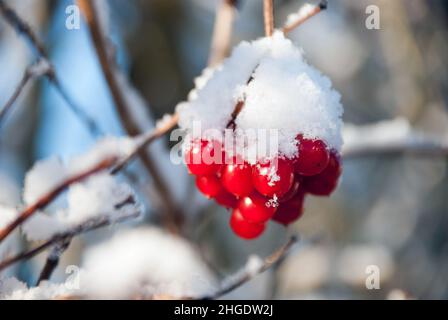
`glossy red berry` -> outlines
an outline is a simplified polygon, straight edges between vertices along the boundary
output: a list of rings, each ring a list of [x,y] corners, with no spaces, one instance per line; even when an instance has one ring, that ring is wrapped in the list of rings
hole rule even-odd
[[[304,138],[300,135],[296,138],[299,142],[298,151],[298,157],[295,163],[295,171],[299,174],[305,176],[311,176],[316,175],[322,172],[327,166],[329,162],[329,152],[326,145],[323,141],[319,140],[313,140]]]
[[[277,208],[274,204],[269,201],[269,199],[263,196],[256,192],[253,193],[245,197],[240,199],[238,203],[238,208],[241,213],[246,220],[252,223],[262,223],[268,221],[274,214]]]
[[[242,197],[248,195],[253,191],[252,174],[252,169],[250,165],[246,163],[241,164],[228,164],[224,166],[221,172],[221,182],[224,188],[228,191],[234,195],[238,197]]]
[[[265,229],[265,223],[253,223],[249,222],[243,217],[241,213],[238,209],[234,209],[231,216],[230,221],[230,225],[234,233],[240,237],[247,240],[256,238],[262,234]]]
[[[201,140],[196,140],[192,141],[185,151],[185,162],[188,168],[190,173],[196,175],[207,175],[214,174],[219,171],[222,165],[223,160],[223,155],[222,148],[220,143],[216,141],[208,141],[203,139]]]
[[[301,177],[295,177],[293,184],[287,193],[282,196],[279,200],[280,203],[286,202],[294,197],[298,192],[300,188],[301,184]]]
[[[272,219],[277,222],[286,226],[295,221],[301,217],[303,213],[304,193],[301,189],[292,199],[291,199],[286,202],[280,204],[275,214]]]
[[[322,196],[328,196],[337,188],[338,180],[341,174],[342,170],[341,160],[339,155],[335,152],[331,152],[330,156],[330,160],[328,166],[323,172],[318,175],[311,177],[306,177],[303,183],[304,189],[308,192],[315,195]]]
[[[216,175],[202,175],[196,177],[196,185],[197,187],[206,197],[211,198],[217,196],[222,189],[222,186],[219,179]]]
[[[236,197],[225,190],[223,189],[221,189],[221,190],[214,198],[217,203],[229,209],[232,208],[236,208],[238,203],[238,199]]]
[[[253,170],[252,179],[255,189],[260,193],[268,197],[276,196],[280,197],[287,193],[293,184],[294,180],[294,170],[291,161],[279,158],[277,161],[271,161],[264,163],[260,163],[255,166]]]

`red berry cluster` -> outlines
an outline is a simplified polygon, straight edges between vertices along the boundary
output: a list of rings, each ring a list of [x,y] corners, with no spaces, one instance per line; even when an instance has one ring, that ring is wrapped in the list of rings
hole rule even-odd
[[[193,140],[185,150],[185,160],[190,173],[196,176],[196,184],[198,188],[206,197],[214,199],[218,204],[233,210],[230,220],[230,226],[237,235],[245,239],[252,239],[261,235],[265,229],[267,222],[271,219],[286,226],[300,218],[303,213],[304,198],[307,193],[319,196],[329,196],[336,187],[341,171],[341,162],[339,154],[334,150],[329,150],[323,141],[307,139],[298,134],[298,157],[292,159],[278,158],[273,161],[262,162],[252,165],[234,158],[229,162],[220,142],[203,140]]]

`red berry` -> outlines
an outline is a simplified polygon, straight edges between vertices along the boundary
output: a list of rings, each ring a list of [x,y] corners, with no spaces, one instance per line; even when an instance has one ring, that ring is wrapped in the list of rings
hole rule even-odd
[[[287,193],[282,196],[279,200],[280,203],[286,202],[294,197],[298,192],[301,185],[301,177],[295,177],[294,181],[292,186]]]
[[[236,196],[240,197],[248,195],[252,192],[253,188],[252,177],[252,169],[250,165],[246,163],[241,164],[229,164],[225,165],[221,172],[221,182],[225,189]]]
[[[238,209],[234,209],[231,216],[230,221],[230,225],[234,233],[240,237],[246,239],[252,239],[256,238],[262,234],[265,229],[265,224],[261,223],[252,223],[245,220],[241,213]]]
[[[208,198],[212,198],[218,195],[222,188],[219,178],[215,175],[202,175],[196,177],[196,185],[199,190]]]
[[[274,214],[277,208],[269,202],[269,199],[263,196],[256,192],[253,192],[252,194],[243,198],[239,200],[238,204],[238,208],[241,213],[246,220],[252,223],[262,223],[268,221]]]
[[[277,222],[286,226],[300,218],[303,213],[304,191],[300,190],[293,198],[286,202],[280,204],[275,214],[272,219]]]
[[[223,189],[221,189],[221,190],[214,198],[217,203],[229,209],[230,208],[235,208],[237,207],[238,199],[233,195]]]
[[[185,151],[185,161],[189,170],[191,174],[198,175],[207,175],[214,174],[221,168],[222,164],[223,155],[222,148],[220,143],[216,141],[208,141],[203,139],[201,140],[196,140],[192,141]]]
[[[288,192],[294,181],[294,171],[290,161],[280,158],[275,161],[271,161],[262,164],[260,163],[254,167],[252,178],[253,183],[256,190],[263,195],[270,197],[275,196],[280,197]]]
[[[331,152],[330,156],[330,160],[328,166],[323,172],[318,175],[312,177],[308,177],[304,179],[303,185],[305,190],[310,193],[315,195],[322,196],[327,196],[331,194],[337,186],[338,180],[341,174],[342,170],[341,160],[339,155],[335,152]]]
[[[301,175],[306,176],[312,176],[321,173],[325,169],[328,164],[329,160],[329,152],[326,145],[323,141],[319,140],[312,140],[304,138],[300,135],[296,138],[299,140],[298,152],[299,151],[298,157],[295,164],[295,171]]]

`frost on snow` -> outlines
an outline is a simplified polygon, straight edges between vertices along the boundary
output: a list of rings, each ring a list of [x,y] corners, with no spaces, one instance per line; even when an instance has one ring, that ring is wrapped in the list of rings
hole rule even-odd
[[[85,256],[83,268],[86,274],[81,280],[81,286],[87,290],[87,294],[93,297],[110,298],[132,298],[132,295],[141,295],[145,297],[160,294],[176,297],[193,296],[200,295],[208,292],[214,283],[213,275],[204,264],[196,251],[186,241],[154,228],[140,228],[119,233],[112,239],[88,250]]]
[[[278,130],[279,153],[289,158],[296,155],[297,149],[295,137],[301,132],[305,138],[320,138],[331,148],[340,151],[342,143],[341,133],[343,108],[340,102],[340,94],[332,89],[331,81],[304,60],[304,54],[278,31],[273,37],[260,39],[253,42],[243,42],[234,49],[231,56],[220,66],[213,70],[206,69],[201,77],[196,80],[196,88],[189,94],[189,100],[178,105],[177,109],[180,116],[179,123],[181,127],[188,130],[194,137],[193,124],[200,122],[202,137],[208,137],[204,130],[213,129],[222,131],[226,128],[236,104],[240,101],[244,101],[244,105],[236,120],[236,127],[241,130],[254,129],[271,129]]]

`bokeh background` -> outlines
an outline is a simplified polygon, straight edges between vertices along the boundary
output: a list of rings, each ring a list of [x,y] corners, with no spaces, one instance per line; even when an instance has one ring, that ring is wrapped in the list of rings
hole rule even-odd
[[[267,255],[284,242],[288,234],[298,232],[302,239],[281,266],[260,276],[226,297],[259,299],[266,298],[305,299],[312,298],[349,299],[422,298],[448,299],[448,186],[446,157],[414,157],[404,154],[395,156],[372,156],[345,161],[343,178],[339,189],[329,198],[308,198],[304,217],[287,230],[273,224],[260,240],[248,242],[237,239],[231,232],[227,222],[229,214],[194,192],[192,179],[186,175],[176,176],[160,163],[160,169],[176,191],[177,201],[189,209],[188,236],[219,276],[230,274],[243,265],[250,254]],[[441,0],[329,0],[329,8],[291,33],[290,38],[305,51],[308,61],[330,77],[335,88],[340,91],[345,109],[344,121],[360,125],[400,117],[407,119],[417,130],[444,138],[448,138],[448,70],[446,60],[448,56],[448,2]],[[101,12],[107,22],[118,63],[146,101],[148,118],[156,119],[172,111],[193,87],[193,79],[206,67],[218,0],[109,0]],[[24,175],[36,160],[55,155],[65,158],[86,151],[95,141],[46,79],[41,79],[28,86],[0,129],[0,203],[19,206]],[[33,28],[43,40],[64,86],[77,104],[98,121],[105,134],[122,135],[123,131],[93,48],[86,26],[82,23],[79,31],[65,28],[66,8],[73,1],[57,0],[16,0],[8,2]],[[0,18],[0,106],[8,99],[28,66],[37,57],[11,27]],[[263,36],[262,0],[240,0],[232,37],[233,44]],[[75,240],[54,278],[55,282],[64,277],[64,265],[80,263],[82,249],[109,236],[115,230],[106,230]],[[135,184],[147,206],[146,224],[158,224],[157,207],[148,195],[151,183],[149,177],[140,177],[138,164],[131,171],[128,178],[139,176]],[[276,27],[282,26],[288,14],[298,10],[304,2],[297,0],[275,0]],[[36,259],[9,271],[32,283],[42,261]],[[380,269],[381,289],[368,291],[365,286],[367,265],[377,265]],[[365,27],[366,7],[372,3],[380,8],[380,30],[369,30]],[[158,148],[169,147],[168,137],[159,142]]]

